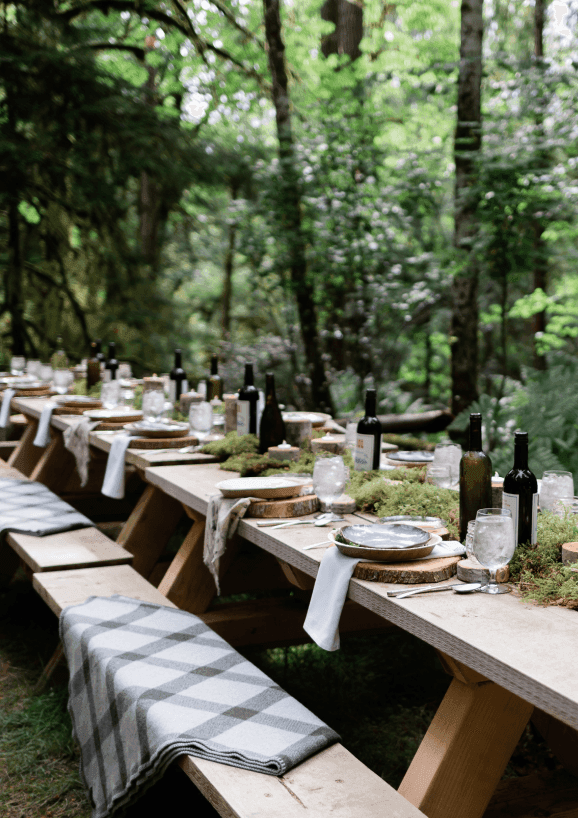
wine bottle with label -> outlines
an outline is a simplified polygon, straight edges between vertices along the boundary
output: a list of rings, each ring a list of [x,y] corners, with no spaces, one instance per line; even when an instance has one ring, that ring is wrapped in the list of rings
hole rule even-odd
[[[216,353],[211,356],[211,373],[206,382],[207,388],[206,400],[209,402],[216,398],[223,400],[223,382],[218,373],[218,357]]]
[[[259,393],[254,384],[253,363],[246,363],[245,368],[244,385],[239,391],[239,395],[237,403],[237,435],[252,434],[257,434],[257,407],[259,399]]]
[[[480,413],[470,413],[469,450],[463,453],[460,463],[460,514],[459,521],[460,537],[462,542],[466,535],[468,522],[475,520],[478,510],[492,507],[491,475],[492,471],[491,459],[482,451],[482,438],[481,427],[482,417]]]
[[[96,384],[100,382],[101,376],[100,362],[97,356],[97,342],[93,341],[90,346],[90,356],[87,361],[86,370],[86,381],[87,389],[89,389]]]
[[[366,390],[365,415],[357,424],[356,440],[354,454],[354,467],[356,471],[367,470],[376,470],[380,468],[382,433],[381,423],[376,415],[376,390],[372,388]]]
[[[118,360],[116,358],[116,342],[110,342],[108,346],[108,358],[105,364],[104,380],[107,381],[115,380],[119,364]]]
[[[172,403],[176,403],[180,401],[180,395],[188,391],[188,383],[186,373],[182,366],[182,351],[176,348],[174,355],[174,366],[169,375],[170,380],[169,385],[169,399]]]
[[[514,450],[514,461],[513,468],[504,476],[502,506],[510,510],[512,515],[517,544],[537,544],[537,513],[539,496],[537,486],[537,479],[528,466],[528,432],[517,431],[515,435]]]
[[[285,425],[276,399],[274,375],[271,373],[266,373],[266,392],[265,405],[261,419],[259,432],[260,440],[260,445],[259,450],[261,454],[266,453],[269,447],[276,446],[283,442],[285,438]]]

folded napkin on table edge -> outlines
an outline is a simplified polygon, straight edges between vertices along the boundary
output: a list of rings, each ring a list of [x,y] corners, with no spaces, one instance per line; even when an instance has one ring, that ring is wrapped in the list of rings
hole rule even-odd
[[[47,446],[50,441],[50,424],[53,411],[56,407],[56,403],[50,402],[43,407],[39,421],[37,431],[33,443],[34,446],[44,448]]]
[[[68,427],[64,430],[63,435],[64,444],[65,448],[71,452],[75,458],[77,471],[79,475],[81,487],[84,487],[88,481],[88,466],[90,458],[89,434],[99,423],[99,421],[89,421],[88,417],[83,416],[72,421]]]
[[[339,622],[347,594],[349,582],[358,563],[369,561],[343,555],[337,547],[330,547],[325,553],[320,564],[303,628],[319,646],[328,651],[334,651],[340,648]],[[437,544],[428,556],[420,559],[436,559],[451,556],[457,556],[465,553],[465,547],[457,541],[447,541]]]
[[[10,406],[12,398],[16,395],[16,390],[9,387],[2,392],[2,405],[0,409],[0,428],[6,428],[8,424],[10,415]]]
[[[256,498],[247,497],[239,498],[226,498],[221,494],[210,496],[207,513],[204,543],[203,560],[211,573],[214,579],[218,594],[220,594],[219,573],[220,560],[226,549],[227,540],[233,536],[238,526],[239,521],[245,514],[250,505]]]
[[[101,493],[113,499],[120,499],[124,498],[125,484],[125,454],[131,439],[134,435],[127,433],[122,433],[115,436],[112,441],[107,461],[106,469],[101,490]]]

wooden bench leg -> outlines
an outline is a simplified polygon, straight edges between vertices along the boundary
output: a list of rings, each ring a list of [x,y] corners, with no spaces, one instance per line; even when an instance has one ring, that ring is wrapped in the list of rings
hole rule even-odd
[[[34,468],[40,459],[43,453],[43,449],[33,446],[33,442],[38,428],[38,421],[35,419],[29,419],[28,425],[23,434],[19,445],[12,454],[7,464],[17,469],[26,476],[30,476]]]
[[[149,578],[168,541],[175,530],[183,515],[183,507],[179,502],[152,485],[147,485],[144,491],[118,537],[117,543],[134,555],[133,568],[145,578]]]
[[[431,818],[481,818],[523,731],[532,715],[533,706],[511,693],[456,662],[452,662],[456,670],[456,674],[399,788],[399,793]]]

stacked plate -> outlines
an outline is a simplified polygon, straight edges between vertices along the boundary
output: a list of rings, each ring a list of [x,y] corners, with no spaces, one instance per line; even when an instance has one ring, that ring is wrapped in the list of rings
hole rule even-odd
[[[125,426],[125,430],[140,436],[150,438],[161,438],[159,439],[188,436],[189,431],[189,424],[184,422],[169,421],[158,422],[154,421],[140,420],[135,422],[129,423]]]
[[[304,487],[312,482],[311,476],[292,475],[282,476],[234,478],[220,482],[216,486],[226,498],[243,497],[253,497],[261,499],[285,499],[298,496]]]
[[[90,409],[83,412],[83,414],[92,420],[97,420],[108,423],[128,423],[132,421],[137,421],[142,419],[142,411],[133,409],[128,407],[124,408],[120,407],[113,409]]]
[[[55,398],[55,400],[61,407],[79,409],[96,409],[102,407],[102,403],[98,398],[79,395],[60,395]]]
[[[437,543],[441,541],[440,537],[415,526],[401,523],[347,525],[339,531],[344,542],[335,541],[335,545],[344,555],[377,561],[388,562],[402,562],[419,559],[429,555]]]
[[[284,421],[290,421],[307,420],[311,421],[312,427],[322,427],[327,421],[331,420],[331,415],[325,413],[313,412],[283,412],[282,415]]]

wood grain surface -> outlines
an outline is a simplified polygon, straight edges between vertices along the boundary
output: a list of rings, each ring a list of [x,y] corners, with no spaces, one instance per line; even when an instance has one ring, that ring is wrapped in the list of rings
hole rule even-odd
[[[460,560],[459,556],[430,560],[419,560],[402,563],[370,563],[360,562],[354,572],[354,577],[365,581],[408,584],[435,583],[448,579],[456,574],[457,566]]]
[[[318,510],[319,506],[319,500],[315,494],[280,500],[257,501],[250,504],[246,516],[258,518],[290,518],[308,515]]]

